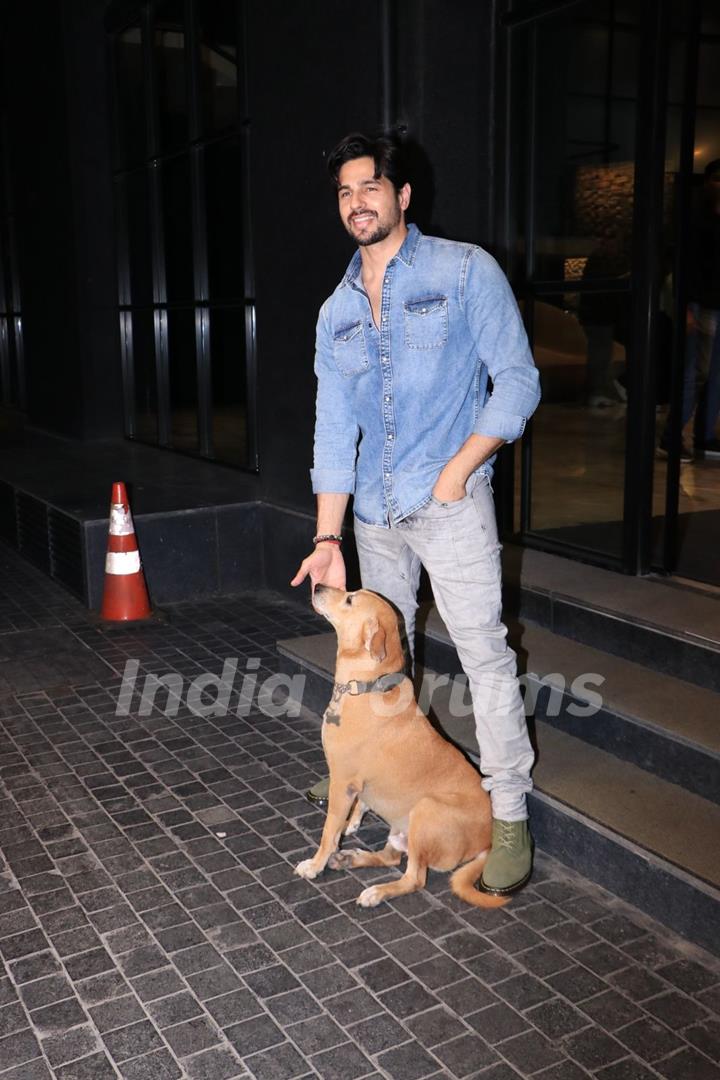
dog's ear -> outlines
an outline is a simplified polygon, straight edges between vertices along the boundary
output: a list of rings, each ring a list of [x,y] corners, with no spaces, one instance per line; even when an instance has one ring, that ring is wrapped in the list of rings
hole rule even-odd
[[[364,626],[363,638],[365,649],[375,661],[380,662],[385,659],[386,654],[385,645],[386,636],[384,630],[380,625],[377,617],[373,617],[367,620]]]

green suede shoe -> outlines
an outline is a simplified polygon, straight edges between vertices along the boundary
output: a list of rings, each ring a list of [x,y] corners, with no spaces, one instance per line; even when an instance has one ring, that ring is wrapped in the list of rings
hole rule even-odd
[[[527,883],[531,875],[533,848],[527,820],[510,822],[499,820],[493,820],[492,848],[485,865],[479,884],[481,890],[491,895],[504,896],[512,894]]]
[[[310,789],[306,793],[306,797],[312,804],[320,809],[326,809],[328,805],[329,795],[329,778],[327,777],[319,781]]]

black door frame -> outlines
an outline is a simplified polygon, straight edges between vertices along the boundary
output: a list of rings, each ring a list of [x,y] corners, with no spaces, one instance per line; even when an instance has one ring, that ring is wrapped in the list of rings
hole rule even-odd
[[[656,351],[661,281],[666,118],[670,43],[670,0],[644,0],[640,6],[637,109],[635,139],[634,208],[631,281],[624,287],[614,280],[564,283],[561,292],[606,291],[631,291],[631,345],[633,360],[629,367],[622,552],[618,557],[533,533],[530,518],[533,450],[531,421],[522,448],[520,539],[523,545],[632,574],[645,574],[654,570],[673,571],[677,550],[677,514],[679,483],[679,454],[668,462],[664,542],[661,566],[653,562],[651,538],[655,428]],[[496,130],[501,134],[495,158],[500,180],[497,186],[496,220],[499,224],[496,246],[511,282],[530,300],[526,305],[526,325],[532,343],[533,299],[558,290],[558,282],[529,281],[532,265],[533,178],[527,185],[525,265],[519,265],[514,246],[514,184],[512,154],[512,94],[516,68],[513,32],[520,27],[527,29],[546,17],[576,6],[582,0],[509,0],[499,14],[497,99]],[[514,482],[513,455],[506,451],[508,459],[501,469],[499,503],[501,527],[507,535],[517,534],[517,523],[513,520]],[[694,108],[694,90],[688,93],[694,70],[690,42],[686,59],[681,176],[692,158],[692,128],[688,115]],[[673,341],[672,400],[681,394],[684,334],[681,329]],[[526,167],[532,170],[534,159],[534,94],[528,102],[530,117]],[[682,327],[683,283],[675,288],[676,327]],[[699,3],[692,0],[696,30],[699,34]],[[686,212],[681,188],[678,212]],[[679,420],[673,436],[679,451]]]

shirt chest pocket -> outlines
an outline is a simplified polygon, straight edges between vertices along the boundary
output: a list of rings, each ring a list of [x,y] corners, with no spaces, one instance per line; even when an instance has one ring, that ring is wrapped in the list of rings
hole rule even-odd
[[[333,350],[335,362],[343,375],[350,376],[359,374],[369,369],[369,361],[363,329],[362,321],[358,321],[342,327],[335,331],[333,339]]]
[[[413,349],[430,349],[443,347],[448,339],[448,303],[446,297],[431,297],[404,302],[404,334],[406,347]]]

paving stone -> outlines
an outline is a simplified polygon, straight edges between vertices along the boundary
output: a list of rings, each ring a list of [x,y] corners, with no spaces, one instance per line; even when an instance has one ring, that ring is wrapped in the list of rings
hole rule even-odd
[[[469,977],[461,981],[436,990],[434,994],[459,1016],[465,1016],[498,1002],[498,997],[476,978]]]
[[[337,1045],[346,1041],[346,1033],[335,1023],[331,1017],[323,1014],[292,1024],[285,1029],[288,1036],[300,1049],[306,1055],[310,1055]],[[372,1053],[372,1049],[364,1043],[361,1037],[365,1022],[351,1026],[348,1031],[354,1041],[363,1045]],[[368,1026],[376,1024],[381,1027],[385,1017],[374,1017],[372,1021],[367,1022]],[[399,1025],[394,1025],[401,1031]],[[382,1044],[377,1049],[384,1048]]]
[[[110,1061],[104,1053],[99,1052],[84,1057],[56,1070],[54,1075],[59,1080],[116,1080],[117,1074]],[[159,1080],[158,1076],[153,1080]]]
[[[589,1074],[573,1061],[565,1060],[559,1063],[541,1071],[534,1076],[532,1080],[552,1080],[587,1080]],[[488,1080],[484,1076],[482,1080]]]
[[[599,1028],[592,1026],[568,1036],[564,1043],[567,1053],[583,1066],[589,1069],[597,1069],[603,1065],[607,1065],[626,1056],[626,1049],[614,1038]]]
[[[321,1008],[315,999],[304,989],[300,988],[265,1000],[266,1007],[280,1025],[284,1027],[289,1024],[312,1016],[318,1013]]]
[[[6,1068],[22,1064],[40,1056],[40,1048],[36,1038],[29,1028],[25,1029],[6,1036],[0,1039],[0,1060]]]
[[[506,1040],[502,1045],[502,1054],[522,1074],[526,1072],[536,1072],[561,1060],[563,1056],[541,1033],[532,1030]]]
[[[701,1024],[695,1025],[685,1030],[684,1037],[714,1061],[720,1062],[720,1022],[714,1021],[708,1021]]]
[[[379,995],[379,1000],[387,1010],[402,1019],[438,1005],[438,999],[427,991],[419,982],[412,980]]]
[[[705,1010],[690,998],[676,991],[672,991],[666,994],[645,1001],[642,1006],[654,1016],[669,1026],[676,1030],[706,1018],[707,1014]]]
[[[464,1018],[466,1022],[478,1032],[487,1043],[495,1044],[529,1029],[530,1025],[521,1015],[504,1002],[498,1002]]]
[[[43,1059],[38,1058],[34,1060],[2,1072],[3,1080],[52,1080],[52,1075]]]
[[[54,1068],[79,1058],[85,1057],[100,1049],[96,1033],[88,1026],[83,1027],[76,1027],[66,1032],[51,1035],[42,1040],[42,1049],[50,1064]],[[0,1061],[2,1059],[0,1048]]]
[[[87,1018],[85,1012],[75,997],[47,1005],[30,1013],[31,1019],[36,1034],[43,1036],[68,1029],[86,1022]]]
[[[484,982],[491,986],[519,973],[521,969],[514,961],[495,948],[478,956],[465,960],[465,966]]]
[[[381,1011],[377,1000],[363,989],[359,988],[325,999],[323,1004],[330,1014],[343,1026],[365,1018]]]
[[[302,981],[313,994],[321,1000],[358,986],[358,982],[354,976],[339,964],[332,964],[326,967],[318,968],[301,974]]]
[[[283,1041],[284,1037],[280,1028],[267,1015],[261,1015],[243,1021],[226,1029],[225,1034],[227,1039],[236,1049],[242,1057],[278,1044]]]
[[[445,1008],[437,1007],[405,1021],[406,1027],[422,1045],[429,1048],[438,1044],[468,1033],[467,1028]],[[369,1025],[375,1021],[367,1021]]]
[[[161,1037],[151,1022],[144,1020],[104,1034],[103,1039],[112,1058],[117,1062],[121,1062],[133,1057],[139,1056],[164,1046]]]
[[[666,1027],[649,1017],[643,1016],[638,1020],[624,1027],[615,1033],[617,1039],[639,1057],[649,1062],[653,1062],[681,1048],[683,1044],[681,1039]]]
[[[611,1032],[640,1019],[644,1016],[643,1011],[621,994],[613,990],[608,990],[592,998],[588,999],[581,1004],[580,1009],[599,1026]]]
[[[372,1064],[360,1049],[350,1043],[346,1042],[340,1045],[314,1055],[308,1060],[324,1080],[354,1080],[358,1077],[366,1077],[373,1069]],[[270,1075],[267,1080],[275,1080]]]
[[[430,989],[434,990],[465,978],[467,973],[465,969],[451,958],[443,955],[438,955],[412,967],[413,976],[419,980],[422,984]]]
[[[407,980],[407,972],[392,960],[385,958],[358,968],[357,975],[372,991],[379,992]]]
[[[145,1018],[145,1014],[140,1004],[134,996],[128,995],[89,1009],[90,1015],[96,1027],[101,1033],[122,1027]]]
[[[185,989],[185,985],[175,969],[171,967],[166,967],[148,973],[131,980],[132,987],[143,1002],[147,1002],[162,998]]]
[[[518,1076],[507,1065],[503,1067],[507,1074],[503,1079],[502,1074],[492,1068],[492,1062],[497,1061],[497,1055],[489,1045],[476,1035],[465,1034],[433,1048],[433,1053],[451,1072],[453,1076],[461,1078],[470,1075],[481,1075],[484,1080],[492,1080],[493,1075],[498,1080],[508,1080]]]
[[[660,1075],[670,1080],[720,1080],[720,1065],[714,1063],[694,1049],[689,1048],[680,1051],[676,1054],[662,1061],[655,1063],[654,1067]]]
[[[253,992],[261,998],[270,997],[274,995],[298,988],[300,984],[292,972],[283,965],[279,964],[260,971],[247,973],[244,976],[244,981]]]
[[[185,1074],[189,1080],[229,1080],[234,1077],[247,1075],[241,1062],[230,1050],[224,1047],[214,1047],[187,1059],[184,1063]]]
[[[556,992],[566,997],[575,1004],[591,997],[596,996],[607,989],[607,984],[595,974],[580,966],[572,966],[561,972],[546,978],[547,984]]]
[[[186,979],[192,990],[199,1000],[205,1002],[209,999],[213,999],[243,986],[239,977],[226,963],[199,972],[187,974]]]
[[[397,1046],[410,1040],[412,1036],[406,1027],[401,1026],[388,1012],[374,1013],[370,1018],[353,1024],[347,1027],[347,1034],[366,1051],[371,1054],[375,1054],[391,1047]]]
[[[26,1013],[19,1003],[16,1003],[0,1008],[0,1039],[28,1027],[28,1023]]]
[[[203,1011],[198,1001],[188,992],[184,991],[165,998],[161,998],[147,1004],[147,1010],[157,1027],[161,1029],[201,1015]]]
[[[720,984],[720,975],[698,963],[685,959],[680,959],[658,968],[657,974],[687,994],[697,993],[710,987]]]
[[[333,950],[333,954],[341,964],[349,968],[363,966],[373,961],[382,959],[385,955],[383,951],[373,939],[364,934],[359,936],[355,936],[336,945]]]
[[[205,1016],[200,1016],[164,1029],[163,1036],[177,1057],[184,1057],[208,1048],[219,1043],[221,1038],[220,1033],[216,1026]]]
[[[378,1064],[392,1076],[398,1080],[418,1080],[423,1077],[427,1077],[437,1072],[437,1059],[433,1057],[417,1042],[410,1042],[377,1055]]]
[[[78,995],[86,1005],[94,1005],[104,1001],[120,997],[128,993],[131,988],[118,971],[114,970],[103,974],[74,983]]]

